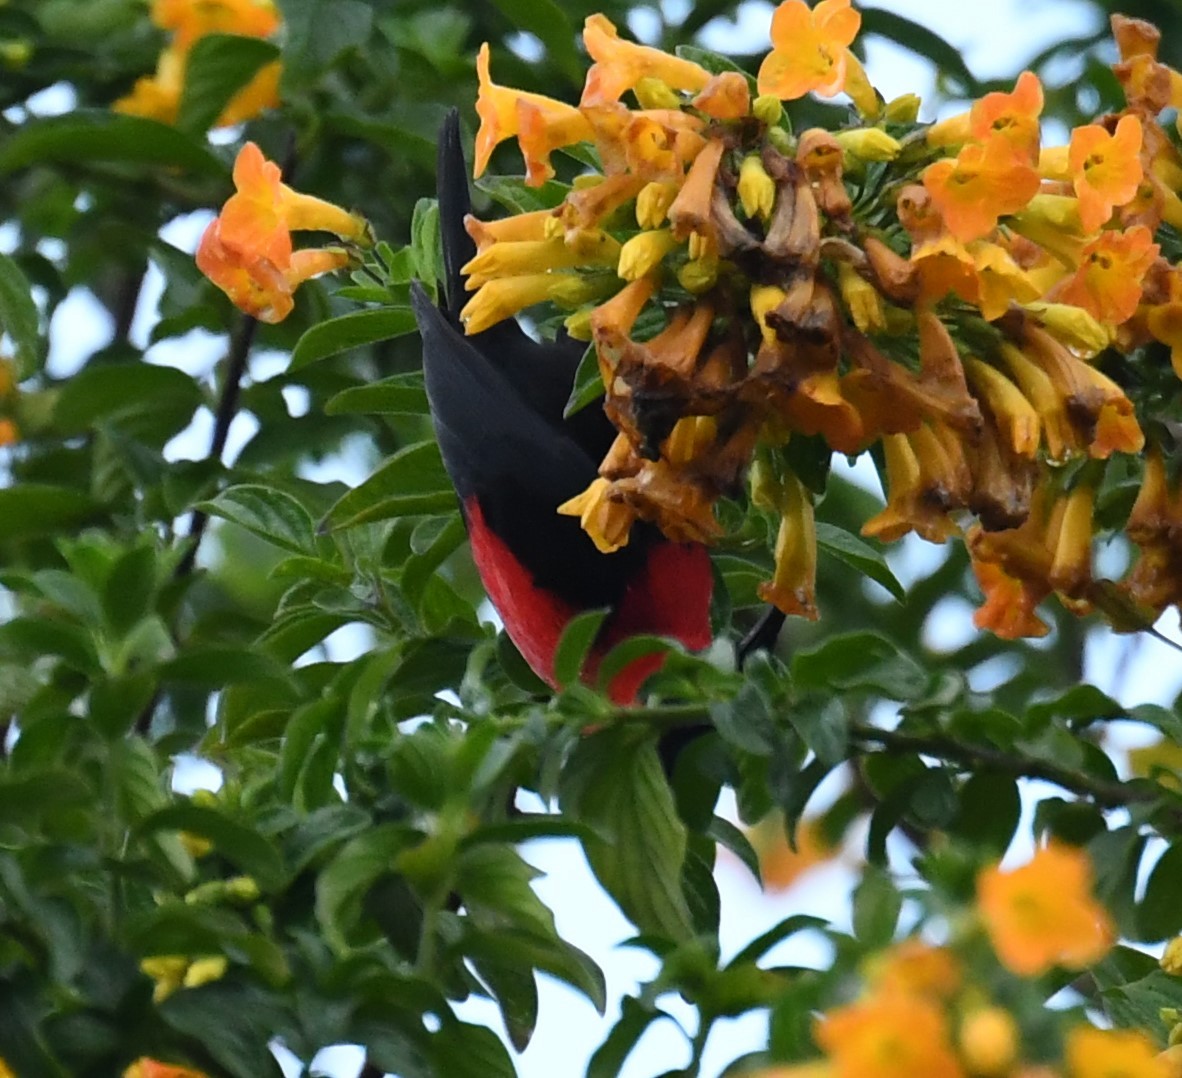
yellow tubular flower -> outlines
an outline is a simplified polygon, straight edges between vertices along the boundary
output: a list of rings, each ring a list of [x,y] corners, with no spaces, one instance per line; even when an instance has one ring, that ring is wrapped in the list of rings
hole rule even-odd
[[[562,234],[561,226],[551,210],[539,210],[485,222],[479,220],[470,214],[466,215],[463,223],[465,229],[475,244],[479,253],[494,243],[538,241]],[[558,226],[556,233],[552,231],[553,226]]]
[[[1066,498],[1049,576],[1049,581],[1056,590],[1070,597],[1080,597],[1092,577],[1091,543],[1093,531],[1093,512],[1095,497],[1095,488],[1081,483]]]
[[[493,279],[485,282],[460,312],[460,318],[467,334],[473,335],[517,314],[521,310],[549,299],[551,289],[555,282],[555,277],[548,273],[531,274]]]
[[[781,491],[780,507],[782,515],[775,548],[775,569],[772,581],[759,584],[759,598],[773,604],[784,613],[816,620],[819,615],[815,603],[816,551],[816,530],[811,495],[794,473],[785,476]]]
[[[879,332],[887,328],[881,294],[852,267],[847,263],[838,263],[838,285],[843,300],[857,328],[864,333]]]
[[[664,258],[679,245],[669,228],[642,232],[625,242],[619,252],[617,275],[623,280],[634,281],[647,275],[657,268]]]
[[[886,104],[882,118],[891,123],[909,124],[916,122],[922,102],[920,97],[913,93],[906,93],[895,98]]]
[[[1014,346],[1002,343],[998,353],[1025,397],[1037,412],[1046,438],[1048,452],[1052,460],[1061,461],[1071,454],[1079,451],[1081,446],[1068,419],[1062,402],[1046,373]]]
[[[886,434],[882,439],[887,477],[887,503],[883,510],[865,522],[861,530],[862,535],[890,543],[898,539],[913,529],[911,507],[919,496],[921,475],[919,461],[907,437],[901,434]]]
[[[865,161],[892,161],[901,153],[902,146],[898,141],[879,127],[864,127],[836,132],[834,136],[844,153]]]
[[[767,316],[779,307],[788,294],[781,288],[774,285],[752,285],[749,301],[752,314],[760,328],[763,341],[768,344],[773,344],[778,340],[776,330],[767,322]]]
[[[664,223],[669,209],[677,195],[679,189],[678,185],[667,181],[654,181],[645,185],[636,197],[636,217],[638,225],[643,229],[657,229]]]
[[[967,382],[973,390],[986,404],[998,425],[1007,437],[1011,448],[1017,455],[1030,459],[1035,458],[1040,441],[1041,425],[1039,414],[1015,384],[1000,371],[979,359],[965,358],[964,365]]]
[[[569,245],[563,237],[544,240],[495,243],[479,253],[460,270],[468,276],[466,284],[467,290],[475,290],[491,279],[537,273],[541,271],[573,268],[583,266],[613,266],[619,257],[621,248],[617,241],[605,233],[597,231],[594,235],[585,233],[586,243]]]
[[[1069,304],[1041,302],[1028,302],[1020,305],[1032,314],[1053,336],[1078,354],[1087,357],[1095,356],[1112,342],[1112,335],[1097,319],[1080,307]]]
[[[765,222],[769,219],[775,206],[776,190],[774,182],[767,172],[759,156],[755,154],[745,156],[741,164],[738,182],[738,194],[743,210],[750,219],[757,216]]]
[[[611,496],[612,484],[605,478],[596,478],[585,491],[560,505],[557,510],[558,514],[579,517],[581,525],[601,553],[608,554],[620,549],[627,544],[631,527],[636,518],[635,512],[622,501],[613,500]]]
[[[1066,1060],[1071,1078],[1112,1078],[1116,1075],[1126,1078],[1169,1078],[1168,1063],[1160,1058],[1150,1036],[1139,1030],[1103,1030],[1085,1025],[1074,1027],[1068,1034],[1065,1051]]]

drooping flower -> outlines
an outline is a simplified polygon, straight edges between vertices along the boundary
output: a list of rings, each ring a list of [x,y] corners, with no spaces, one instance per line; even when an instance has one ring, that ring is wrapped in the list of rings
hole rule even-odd
[[[1013,640],[1047,635],[1050,627],[1035,613],[1036,607],[1049,595],[1050,587],[1031,580],[1010,575],[999,561],[981,559],[974,557],[972,563],[974,574],[984,596],[984,603],[974,612],[973,623],[977,628],[989,630],[1002,639]]]
[[[1010,142],[1003,134],[993,134],[985,142],[966,145],[955,159],[945,159],[935,162],[924,171],[923,182],[952,234],[963,243],[983,237],[995,227],[1000,217],[1016,213],[1025,207],[1038,192],[1040,181],[1035,168],[1016,154]]]
[[[771,32],[772,50],[763,61],[758,74],[758,92],[762,95],[773,95],[781,100],[796,100],[811,91],[830,98],[842,90],[846,79],[849,46],[856,36],[861,22],[860,14],[850,6],[850,0],[822,0],[811,10],[803,0],[783,0],[773,14]]]
[[[586,107],[614,103],[627,91],[635,88],[642,79],[655,79],[672,89],[696,92],[703,91],[712,78],[709,71],[694,62],[680,58],[653,47],[636,44],[621,39],[615,26],[603,14],[592,14],[585,21],[583,35],[584,46],[594,62],[588,72],[580,104]]]
[[[1106,222],[1115,207],[1131,200],[1136,193],[1143,175],[1140,155],[1142,140],[1141,121],[1135,115],[1124,115],[1119,121],[1112,135],[1099,124],[1079,126],[1072,133],[1068,157],[1075,192],[1079,202],[1080,218],[1086,231],[1094,231]]]
[[[270,37],[280,26],[280,15],[272,0],[153,0],[150,17],[158,27],[173,32],[169,43],[159,56],[155,73],[137,80],[131,92],[115,102],[112,107],[115,111],[174,124],[178,117],[189,53],[198,40],[213,33],[262,38]],[[248,83],[232,97],[214,125],[227,126],[245,121],[278,104],[281,63],[275,60],[261,67]]]
[[[481,122],[476,138],[474,176],[482,176],[495,146],[509,137],[518,137],[527,166],[527,182],[538,187],[554,174],[549,162],[549,153],[556,148],[592,138],[593,132],[590,122],[577,108],[546,96],[507,88],[492,82],[490,71],[490,51],[486,42],[479,49],[476,63],[479,86],[476,108]]]
[[[1077,848],[1053,843],[1037,851],[1030,863],[1006,872],[996,865],[983,871],[977,879],[978,909],[997,956],[1008,969],[1021,976],[1037,976],[1057,965],[1072,969],[1081,969],[1105,957],[1116,937],[1108,913],[1091,895],[1091,865],[1085,852]]]
[[[811,497],[797,476],[790,473],[785,476],[777,506],[782,515],[775,547],[775,569],[772,581],[759,584],[759,597],[787,614],[815,620],[819,617],[815,602],[816,566],[817,553],[815,520]]]
[[[254,143],[247,142],[236,159],[233,176],[237,190],[203,234],[196,255],[197,266],[245,312],[265,322],[280,322],[293,309],[293,292],[308,278],[348,265],[351,255],[342,248],[315,248],[293,251],[292,230],[330,231],[351,242],[368,247],[371,242],[367,221],[331,203],[296,191],[284,184],[278,166],[266,159]]]
[[[950,1042],[947,1018],[941,1005],[919,995],[879,992],[861,1001],[828,1011],[816,1023],[814,1037],[833,1063],[836,1078],[913,1078],[919,1074],[927,1078],[962,1078],[964,1073]]]

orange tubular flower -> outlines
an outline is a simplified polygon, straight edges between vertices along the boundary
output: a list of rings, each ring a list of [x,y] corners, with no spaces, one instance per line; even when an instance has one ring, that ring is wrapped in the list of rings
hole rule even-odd
[[[267,37],[277,29],[280,23],[279,14],[272,0],[153,0],[151,8],[152,21],[162,29],[174,31],[174,46],[185,52],[200,38],[212,33],[230,34],[261,38]]]
[[[1068,154],[1068,162],[1076,195],[1079,200],[1079,215],[1085,231],[1093,232],[1107,221],[1115,207],[1130,201],[1136,194],[1143,176],[1143,168],[1140,157],[1142,142],[1141,121],[1135,115],[1124,115],[1118,122],[1115,132],[1110,135],[1102,126],[1093,124],[1079,127],[1073,131]]]
[[[615,26],[602,14],[587,16],[584,26],[583,41],[588,53],[595,62],[588,72],[580,104],[585,107],[614,103],[628,90],[635,88],[641,79],[650,78],[659,80],[674,90],[701,92],[711,80],[711,74],[698,64],[676,57],[658,49],[621,40]]]
[[[1143,225],[1137,225],[1124,232],[1107,230],[1085,247],[1081,264],[1074,275],[1052,290],[1047,299],[1078,306],[1103,323],[1119,325],[1133,316],[1141,299],[1145,275],[1158,256],[1160,247],[1153,242],[1153,234]]]
[[[929,997],[933,999],[950,999],[959,989],[963,980],[962,970],[952,951],[945,947],[934,946],[916,938],[910,938],[895,944],[874,959],[867,973],[867,980],[878,991],[891,994],[905,994]]]
[[[204,1072],[190,1068],[162,1063],[149,1057],[142,1057],[133,1063],[124,1071],[123,1078],[207,1078]]]
[[[860,14],[851,8],[849,0],[821,0],[812,11],[803,0],[785,0],[774,11],[771,30],[772,50],[762,62],[758,75],[758,91],[760,95],[771,95],[783,100],[796,100],[811,91],[830,98],[843,90],[847,76],[848,48],[856,36],[861,22]]]
[[[1040,181],[1036,168],[1017,156],[1009,140],[1004,135],[994,134],[982,144],[971,144],[962,149],[957,158],[934,162],[923,172],[923,182],[952,234],[964,243],[986,236],[996,225],[999,217],[1015,213],[1024,208],[1038,192]]]
[[[1068,1033],[1065,1051],[1066,1060],[1071,1078],[1169,1078],[1173,1072],[1169,1063],[1159,1055],[1156,1047],[1148,1036],[1140,1030],[1103,1030],[1088,1026],[1077,1026]]]
[[[1082,849],[1054,843],[1038,851],[1027,865],[1005,873],[997,865],[981,872],[977,884],[980,913],[992,945],[1002,963],[1018,976],[1035,977],[1057,965],[1079,970],[1105,957],[1116,938],[1108,912],[1091,896],[1091,865]]]
[[[964,1072],[955,1055],[950,1042],[947,1019],[942,1007],[927,998],[905,994],[877,993],[867,999],[829,1011],[815,1024],[816,1041],[833,1062],[835,1078],[911,1078],[921,1074],[926,1078],[962,1078]]]
[[[1040,131],[1039,118],[1045,102],[1040,79],[1030,71],[1025,71],[1019,76],[1013,92],[990,92],[975,102],[970,110],[936,123],[926,131],[925,140],[929,146],[936,147],[955,145],[971,141],[984,142],[996,134],[1005,138],[1019,157],[1033,165],[1039,161]]]
[[[592,139],[593,133],[590,123],[575,107],[545,96],[500,86],[491,81],[489,45],[485,43],[480,46],[476,62],[479,86],[476,108],[481,122],[475,145],[474,177],[482,176],[495,146],[507,138],[518,136],[527,165],[527,183],[538,187],[553,174],[547,157],[554,148]]]
[[[291,230],[324,230],[365,246],[370,242],[367,222],[331,203],[295,191],[282,182],[279,167],[265,158],[255,143],[247,143],[238,154],[233,173],[236,191],[204,233],[196,255],[197,266],[245,312],[265,322],[279,322],[291,312],[293,291],[308,278],[348,265],[349,254],[340,248],[293,250]]]
[[[974,612],[973,623],[977,628],[989,630],[1002,639],[1011,640],[1044,637],[1049,631],[1049,626],[1035,613],[1035,609],[1050,593],[1049,587],[1010,575],[999,562],[979,559],[975,557],[971,561],[974,574],[984,596],[984,603]]]

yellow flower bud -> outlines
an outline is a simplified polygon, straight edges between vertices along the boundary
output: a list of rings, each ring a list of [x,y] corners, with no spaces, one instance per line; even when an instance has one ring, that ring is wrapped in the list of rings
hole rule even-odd
[[[771,311],[775,310],[786,297],[784,290],[775,285],[753,285],[749,296],[752,313],[760,327],[761,333],[764,341],[770,344],[775,342],[777,338],[776,330],[767,324],[767,316]]]
[[[1172,975],[1182,975],[1182,936],[1178,936],[1169,942],[1160,960],[1160,966],[1166,972]]]
[[[228,966],[228,962],[225,956],[211,956],[193,960],[183,975],[183,986],[187,988],[195,988],[221,979],[224,975]]]
[[[782,487],[770,463],[762,457],[756,457],[751,466],[749,473],[750,492],[752,504],[761,509],[769,511],[779,508],[782,497]]]
[[[913,93],[906,93],[893,99],[885,105],[884,118],[890,123],[908,124],[916,122],[921,105],[921,98]]]
[[[190,832],[181,832],[179,836],[181,844],[191,857],[198,859],[207,855],[213,848],[212,842],[204,837]]]
[[[155,982],[153,993],[153,1001],[157,1003],[162,1002],[175,992],[182,984],[184,975],[189,963],[187,957],[180,955],[161,955],[145,958],[140,963],[140,970]]]
[[[586,306],[579,309],[567,317],[563,323],[567,333],[572,339],[589,342],[593,339],[591,317],[595,307]]]
[[[27,65],[33,54],[33,47],[31,42],[25,39],[7,41],[0,44],[0,62],[9,69],[16,70],[23,68]]]
[[[1086,358],[1097,354],[1109,345],[1111,338],[1109,331],[1087,311],[1074,305],[1039,302],[1033,302],[1021,305],[1036,316],[1051,334],[1078,355]]]
[[[679,189],[675,183],[661,181],[653,181],[644,186],[637,195],[636,204],[636,216],[638,225],[645,229],[658,229],[666,219],[669,208],[675,199]]]
[[[879,127],[864,127],[833,133],[844,153],[867,161],[889,161],[898,156],[902,148],[899,142]]]
[[[622,280],[633,281],[645,276],[654,270],[668,254],[679,245],[668,228],[641,232],[627,241],[621,248],[616,273]]]
[[[1019,1042],[1018,1029],[1013,1017],[1001,1007],[990,1006],[972,1012],[965,1017],[960,1028],[960,1049],[968,1070],[973,1074],[986,1076],[1001,1075],[1009,1071],[1017,1057]]]
[[[707,291],[716,284],[718,273],[718,261],[716,257],[709,256],[688,261],[677,272],[678,283],[690,293],[696,295]]]
[[[667,83],[660,79],[651,76],[641,78],[634,87],[634,94],[642,109],[665,109],[676,110],[680,108],[682,103],[680,98]]]
[[[770,94],[757,96],[752,106],[752,112],[760,122],[770,127],[774,127],[780,122],[783,112],[783,106],[781,100],[775,96]]]
[[[778,127],[770,127],[767,137],[770,145],[781,153],[787,156],[794,156],[795,152],[792,136],[782,128]]]
[[[759,217],[766,222],[770,217],[775,205],[776,193],[775,183],[767,172],[758,155],[752,154],[745,157],[742,162],[738,181],[738,192],[740,201],[744,211],[749,218]]]
[[[256,901],[260,898],[261,892],[257,882],[252,876],[239,876],[230,878],[225,881],[226,898],[233,902],[244,903],[251,903]]]
[[[882,297],[875,287],[858,274],[848,263],[838,263],[838,280],[841,296],[857,328],[864,333],[873,333],[882,331],[886,326]]]
[[[709,237],[702,233],[695,231],[689,234],[687,245],[687,255],[692,260],[704,259],[716,257],[716,246]]]

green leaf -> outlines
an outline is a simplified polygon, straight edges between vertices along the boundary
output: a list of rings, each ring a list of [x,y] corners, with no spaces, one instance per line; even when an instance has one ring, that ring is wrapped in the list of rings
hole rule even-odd
[[[556,936],[550,939],[508,928],[491,931],[468,926],[463,939],[463,954],[485,964],[536,969],[547,973],[582,993],[602,1016],[606,1006],[606,986],[602,972],[593,960],[577,948]]]
[[[374,8],[363,0],[335,0],[328,6],[320,0],[280,0],[279,7],[283,15],[285,33],[283,90],[310,78],[320,70],[331,64],[345,51],[366,44],[373,30]]]
[[[188,425],[202,401],[201,392],[195,380],[178,369],[143,363],[126,363],[86,367],[63,384],[54,407],[53,419],[64,434],[78,433],[112,424],[127,436],[159,446]]]
[[[363,414],[423,415],[428,413],[428,403],[421,375],[417,372],[397,375],[370,384],[352,387],[341,392],[329,399],[325,406],[326,413],[330,415]]]
[[[398,306],[357,311],[316,323],[306,331],[293,348],[288,370],[291,374],[319,361],[359,347],[405,335],[415,330],[416,323],[411,309]]]
[[[513,26],[526,27],[542,41],[555,65],[573,82],[582,84],[583,64],[575,47],[576,33],[566,12],[553,0],[492,0]]]
[[[96,514],[99,506],[88,494],[76,489],[25,482],[15,486],[0,489],[0,542],[34,537],[74,528]]]
[[[474,185],[514,214],[521,214],[543,209],[553,209],[562,202],[571,189],[568,185],[550,179],[539,187],[527,186],[522,178],[487,174],[476,180]]]
[[[736,72],[743,75],[747,81],[749,89],[754,96],[757,90],[756,80],[746,71],[729,58],[716,52],[696,46],[683,44],[676,47],[675,54],[679,57],[697,64],[704,68],[712,74],[720,74],[728,72]]]
[[[0,252],[0,336],[7,334],[16,349],[17,371],[19,378],[23,379],[34,373],[41,365],[40,315],[32,297],[30,283],[12,258]]]
[[[797,653],[792,662],[793,679],[800,689],[833,692],[859,692],[875,694],[891,699],[905,700],[918,696],[927,684],[928,678],[922,667],[885,636],[871,632],[855,632],[831,638],[814,650]]]
[[[888,566],[882,553],[857,536],[837,526],[824,522],[817,522],[816,527],[818,548],[883,586],[896,599],[902,601],[906,591]]]
[[[622,1000],[620,1017],[605,1040],[591,1057],[584,1078],[617,1078],[633,1049],[651,1024],[658,1019],[671,1017],[664,1012],[651,1007],[629,996],[625,996]]]
[[[1145,889],[1144,896],[1137,911],[1138,938],[1148,941],[1156,941],[1177,935],[1182,931],[1182,903],[1178,900],[1182,891],[1182,843],[1176,843],[1167,849],[1154,866]]]
[[[848,715],[846,709],[834,698],[811,695],[798,700],[787,707],[788,720],[804,742],[821,762],[833,766],[845,759],[848,746]]]
[[[287,664],[278,662],[268,655],[243,648],[223,645],[190,646],[175,659],[163,665],[159,672],[162,680],[217,689],[233,684],[256,682],[264,679],[292,685],[292,674]]]
[[[197,135],[203,134],[221,115],[225,107],[265,64],[280,57],[279,49],[273,44],[262,39],[234,34],[213,33],[200,37],[188,52],[185,63],[184,83],[180,101],[177,127]]]
[[[170,125],[139,117],[116,113],[106,109],[76,109],[65,115],[30,121],[7,137],[0,149],[0,175],[34,164],[61,163],[76,167],[81,162],[97,162],[138,165],[180,170],[206,177],[226,177],[228,170],[224,163],[210,151],[204,142]]]
[[[949,828],[952,833],[978,845],[1000,859],[1009,846],[1021,816],[1021,799],[1016,781],[1011,776],[987,772],[980,772],[971,776],[961,787],[958,793],[958,812]]]
[[[325,520],[332,529],[343,529],[366,523],[400,517],[454,511],[456,498],[436,443],[432,441],[406,447],[387,460],[375,473],[341,498],[329,511]]]
[[[139,829],[143,833],[162,831],[188,832],[202,836],[211,842],[219,853],[243,872],[253,877],[263,890],[274,890],[282,886],[286,876],[282,860],[276,846],[255,829],[217,808],[188,803],[179,803],[159,810],[142,821]]]
[[[723,740],[749,754],[766,757],[771,756],[778,739],[778,735],[772,710],[769,702],[755,681],[745,680],[732,700],[715,702],[710,707],[711,720]]]
[[[784,919],[744,947],[728,964],[728,968],[758,961],[766,955],[775,946],[799,932],[814,929],[825,929],[829,923],[823,918],[801,914],[794,914]]]
[[[594,347],[588,346],[577,368],[569,398],[564,408],[564,417],[569,418],[604,395],[604,386],[600,375],[598,359]]]
[[[490,1028],[451,1020],[433,1038],[433,1056],[439,1074],[452,1078],[517,1078],[517,1072],[502,1041]]]
[[[623,729],[609,729],[584,738],[573,752],[562,777],[560,796],[565,813],[594,829],[597,835],[583,846],[594,873],[628,918],[643,932],[682,941],[693,934],[692,922],[681,888],[681,874],[687,847],[687,831],[677,815],[674,799],[660,763],[653,738],[646,733]]]
[[[195,508],[232,522],[269,542],[297,554],[314,554],[316,549],[313,533],[314,523],[310,514],[297,499],[278,489],[257,484],[241,484],[229,487],[212,500],[199,503]]]
[[[555,680],[563,687],[577,683],[602,625],[610,612],[607,608],[583,612],[571,619],[563,631],[555,652],[553,666]]]
[[[394,871],[395,858],[414,840],[415,832],[402,824],[386,823],[377,825],[348,842],[319,874],[316,881],[316,917],[330,946],[342,953],[348,950],[348,941],[359,921],[365,894],[379,878]]]
[[[854,931],[860,942],[869,949],[881,949],[890,943],[893,939],[902,905],[902,899],[888,872],[869,865],[864,870],[863,878],[854,891],[852,916]]]
[[[441,259],[441,234],[438,203],[432,198],[420,198],[415,204],[412,217],[410,247],[418,278],[423,281],[432,283],[443,280],[446,271]]]

